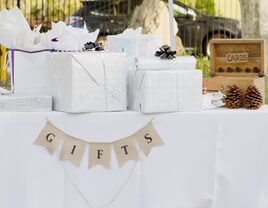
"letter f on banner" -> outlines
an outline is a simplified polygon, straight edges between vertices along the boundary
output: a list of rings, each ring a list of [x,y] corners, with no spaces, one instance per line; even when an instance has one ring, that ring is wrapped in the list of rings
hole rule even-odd
[[[153,126],[153,125],[150,121],[150,123],[136,133],[134,135],[139,146],[142,150],[146,156],[148,156],[152,148],[158,146],[165,144]]]
[[[101,165],[109,169],[111,168],[111,144],[109,143],[90,143],[89,146],[89,168],[92,168],[97,165]]]
[[[61,140],[63,140],[65,136],[64,133],[63,133],[49,122],[47,122],[45,126],[41,132],[38,137],[35,141],[34,144],[40,145],[46,147],[51,154],[53,154],[56,149],[59,145]]]

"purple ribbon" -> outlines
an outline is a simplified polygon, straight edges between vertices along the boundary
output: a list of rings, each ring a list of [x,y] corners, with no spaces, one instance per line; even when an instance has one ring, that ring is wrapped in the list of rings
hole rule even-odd
[[[13,88],[12,89],[12,93],[14,93],[14,86],[15,82],[14,84],[15,68],[14,66],[15,62],[14,60],[15,56],[15,51],[22,52],[30,54],[38,53],[43,52],[52,52],[56,50],[50,49],[46,49],[34,51],[30,51],[18,49],[9,49],[11,52],[11,60],[12,68],[11,66],[12,80],[12,84]]]

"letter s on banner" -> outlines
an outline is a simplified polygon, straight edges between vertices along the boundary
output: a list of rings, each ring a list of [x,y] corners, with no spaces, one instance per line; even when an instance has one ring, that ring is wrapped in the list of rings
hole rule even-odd
[[[55,150],[56,150],[60,143],[65,137],[65,134],[58,129],[49,122],[47,122],[45,126],[35,141],[34,144],[40,145],[46,147],[51,154],[53,154]]]
[[[153,125],[150,121],[150,123],[136,133],[134,135],[139,146],[142,150],[146,156],[148,156],[152,148],[158,146],[165,144],[153,126]]]

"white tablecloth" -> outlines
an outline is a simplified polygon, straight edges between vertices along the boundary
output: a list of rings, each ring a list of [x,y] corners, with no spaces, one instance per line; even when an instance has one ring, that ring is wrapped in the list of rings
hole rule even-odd
[[[73,115],[56,112],[46,113],[0,113],[0,208],[99,208],[106,204],[108,208],[268,208],[268,136],[267,132],[268,118],[268,107],[266,106],[257,111],[239,110],[218,110],[196,113],[177,113],[150,115],[132,112],[81,114]],[[50,119],[54,124],[73,136],[87,140],[111,140],[126,137],[145,125],[152,118],[155,127],[164,140],[166,145],[154,149],[149,156],[136,163],[131,161],[121,169],[117,168],[115,158],[113,158],[114,166],[111,171],[100,167],[87,170],[87,156],[83,159],[81,167],[75,167],[69,162],[63,162],[58,159],[59,152],[52,156],[41,146],[31,145],[46,122],[45,117]]]

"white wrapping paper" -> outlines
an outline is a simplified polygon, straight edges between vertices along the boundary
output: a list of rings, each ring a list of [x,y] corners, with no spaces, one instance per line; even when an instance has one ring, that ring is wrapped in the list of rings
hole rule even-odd
[[[137,62],[137,69],[140,70],[195,70],[196,68],[196,61],[195,57],[191,56],[179,56],[171,60],[163,59],[158,58],[160,57],[144,58],[139,58]]]
[[[49,61],[47,55],[51,53],[49,52],[30,53],[15,51],[14,54],[14,66],[12,66],[11,57],[10,55],[9,60],[11,64],[10,67],[14,67],[14,89],[15,95],[20,96],[50,96],[49,87],[49,71],[48,69],[49,65]]]
[[[131,110],[140,111],[146,113],[175,112],[174,111],[202,111],[202,71],[198,70],[191,70],[189,71],[130,71],[128,75],[129,85],[129,107]]]
[[[127,102],[127,66],[125,54],[121,53],[93,52],[88,52],[60,53],[56,52],[50,54],[49,57],[52,61],[49,68],[51,77],[49,82],[50,92],[54,99],[54,110],[75,113],[102,111],[117,111],[126,110]]]

